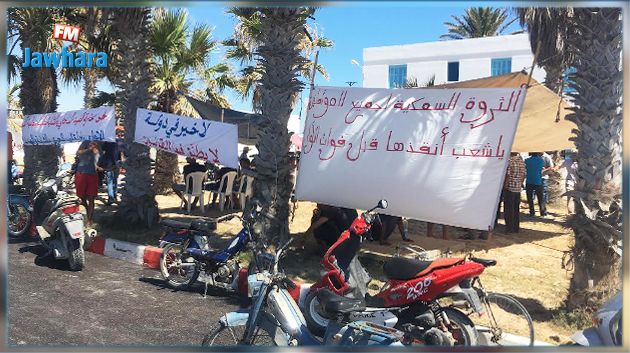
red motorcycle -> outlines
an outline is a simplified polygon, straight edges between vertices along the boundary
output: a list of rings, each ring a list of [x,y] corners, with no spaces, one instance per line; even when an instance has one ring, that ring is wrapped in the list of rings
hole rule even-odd
[[[329,320],[321,309],[316,293],[321,289],[327,289],[338,295],[345,296],[349,302],[356,302],[358,308],[366,308],[353,314],[350,320],[364,320],[399,329],[407,334],[407,344],[442,345],[477,345],[478,334],[473,323],[468,316],[453,305],[453,301],[468,302],[464,306],[482,315],[484,311],[477,288],[473,288],[473,281],[478,281],[478,277],[486,267],[495,265],[497,261],[480,259],[472,257],[439,259],[434,261],[423,261],[401,257],[393,257],[384,264],[384,272],[388,279],[378,294],[372,296],[367,293],[368,276],[366,281],[361,279],[363,269],[355,258],[365,237],[369,237],[371,225],[379,218],[371,212],[378,208],[384,209],[388,206],[386,200],[381,200],[377,206],[359,216],[328,250],[321,262],[324,269],[320,280],[312,285],[304,304],[305,317],[309,328],[312,332],[323,333]],[[451,304],[447,306],[441,304],[438,299],[451,297]]]

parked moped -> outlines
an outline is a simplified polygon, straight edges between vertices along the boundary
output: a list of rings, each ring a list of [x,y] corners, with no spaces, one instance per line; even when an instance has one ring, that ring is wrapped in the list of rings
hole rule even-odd
[[[622,309],[623,299],[621,293],[618,293],[602,306],[593,317],[594,326],[577,332],[570,338],[576,345],[583,346],[622,346]]]

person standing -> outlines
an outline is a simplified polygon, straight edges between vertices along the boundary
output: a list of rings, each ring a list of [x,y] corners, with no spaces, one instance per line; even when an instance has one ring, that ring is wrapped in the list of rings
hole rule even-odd
[[[99,160],[99,166],[104,170],[107,186],[108,199],[107,204],[110,205],[115,202],[117,202],[117,183],[121,158],[121,151],[119,150],[117,142],[104,142],[102,146],[103,154]]]
[[[546,213],[543,195],[543,183],[542,174],[545,163],[540,152],[530,153],[530,157],[525,160],[526,170],[526,189],[527,199],[529,206],[530,217],[535,215],[535,211],[533,198],[535,192],[539,205],[541,217],[545,217]]]
[[[523,182],[526,177],[526,168],[525,164],[520,156],[517,152],[512,152],[508,165],[505,182],[504,181],[505,188],[503,193],[504,195],[504,216],[506,227],[506,233],[518,233],[520,229],[520,196]]]
[[[559,168],[561,175],[563,175],[565,180],[565,192],[569,192],[574,190],[577,179],[577,161],[576,156],[578,155],[574,152],[565,153],[565,159]],[[573,214],[575,206],[573,201],[573,197],[567,195],[567,214]]]
[[[83,141],[79,147],[76,156],[76,164],[77,162],[75,177],[76,194],[81,200],[82,205],[87,209],[87,225],[91,227],[93,219],[95,197],[98,195],[98,171],[102,169],[97,165],[100,154],[97,141]]]
[[[551,155],[554,152],[544,152],[542,156],[544,163],[544,167],[542,173],[543,197],[543,201],[545,205],[548,203],[549,197],[549,185],[550,173],[554,168],[554,164]]]

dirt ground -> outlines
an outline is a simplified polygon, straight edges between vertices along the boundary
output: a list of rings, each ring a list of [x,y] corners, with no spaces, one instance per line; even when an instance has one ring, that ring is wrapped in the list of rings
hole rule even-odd
[[[525,216],[527,212],[524,202],[521,211],[521,232],[517,234],[503,234],[503,220],[499,220],[499,226],[488,240],[468,240],[459,238],[468,233],[462,229],[450,228],[449,240],[426,237],[426,223],[410,220],[408,228],[410,236],[414,241],[413,245],[443,253],[450,252],[450,256],[462,256],[470,252],[478,257],[497,260],[497,265],[489,268],[481,275],[481,280],[487,291],[509,294],[519,300],[528,310],[533,319],[537,340],[558,344],[566,342],[575,329],[555,324],[553,318],[556,311],[560,308],[568,290],[571,273],[561,268],[563,252],[569,249],[573,242],[572,231],[563,226],[563,221],[566,216],[566,206],[561,202],[547,206],[551,216],[547,219]],[[314,204],[309,202],[299,202],[290,228],[291,234],[305,242],[305,250],[292,249],[296,256],[287,256],[283,265],[286,272],[303,281],[313,282],[319,278],[321,251],[311,237],[306,238],[303,233],[309,226]],[[396,230],[390,238],[391,245],[383,246],[375,242],[363,244],[361,261],[375,280],[370,285],[370,289],[377,289],[384,279],[382,272],[382,264],[385,259],[396,252],[397,247],[406,245]],[[105,198],[102,194],[101,202],[97,202],[97,228],[103,236],[155,245],[161,233],[159,229],[131,232],[107,223],[108,215],[115,211],[116,207],[102,204]],[[183,221],[202,216],[200,208],[193,210],[192,215],[187,215],[185,210],[180,210],[178,197],[171,195],[157,197],[162,217]],[[237,219],[219,225],[217,231],[224,242],[241,229],[241,225]],[[212,218],[238,210],[220,212],[216,204],[213,208],[206,207],[204,216]],[[436,226],[434,236],[441,236],[440,226]]]

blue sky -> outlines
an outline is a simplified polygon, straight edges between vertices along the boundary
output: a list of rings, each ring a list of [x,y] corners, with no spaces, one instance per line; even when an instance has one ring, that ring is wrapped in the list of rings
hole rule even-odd
[[[447,3],[443,2],[434,3],[428,2],[354,2],[352,3],[336,3],[320,7],[315,15],[315,22],[319,33],[334,41],[334,47],[320,52],[319,61],[326,69],[331,79],[327,81],[320,76],[316,77],[316,85],[347,86],[347,81],[354,81],[361,87],[362,76],[361,68],[350,63],[353,58],[362,64],[362,48],[380,46],[415,43],[439,40],[439,36],[446,33],[445,21],[451,20],[451,15],[460,15],[474,3],[458,2]],[[204,23],[214,27],[213,37],[219,41],[231,36],[236,22],[233,17],[225,13],[226,8],[224,3],[207,2],[188,6],[190,21],[194,23]],[[58,111],[81,109],[83,100],[83,90],[79,87],[70,87],[62,85]],[[241,101],[235,93],[226,93],[234,109],[251,111],[251,101]],[[211,58],[211,65],[223,60],[223,50],[218,50]],[[493,3],[475,3],[474,6],[489,6],[498,7],[505,4]],[[518,20],[507,32],[519,29]],[[301,108],[299,104],[294,110],[294,114],[300,115]],[[112,90],[105,84],[100,84],[99,89]],[[308,86],[302,96],[308,97]],[[307,113],[303,109],[301,117]]]

